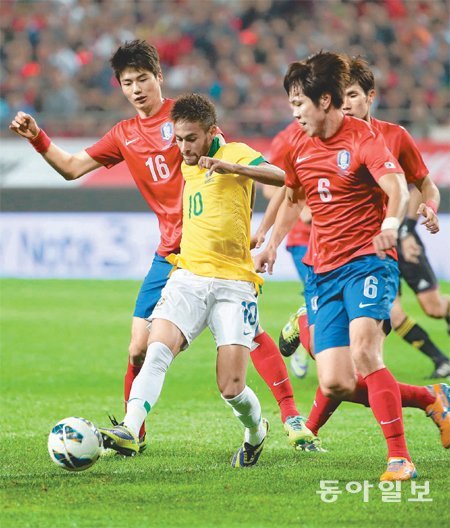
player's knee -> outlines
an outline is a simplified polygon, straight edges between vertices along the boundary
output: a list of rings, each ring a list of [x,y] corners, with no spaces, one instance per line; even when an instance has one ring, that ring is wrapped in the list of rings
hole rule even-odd
[[[350,396],[353,392],[353,389],[350,384],[344,383],[337,383],[333,384],[321,385],[321,390],[324,396],[328,398],[331,398],[339,400],[344,400]]]
[[[227,399],[231,399],[237,396],[244,390],[245,386],[245,380],[238,376],[220,380],[218,380],[218,387],[221,394],[223,398]]]
[[[368,346],[367,348],[362,348],[352,351],[352,354],[356,368],[362,376],[366,376],[375,371],[380,369],[384,367],[384,365],[380,351],[376,348]]]
[[[331,376],[320,381],[320,388],[322,392],[325,397],[340,400],[346,399],[348,397],[354,392],[355,388],[355,381],[353,376],[337,377]]]
[[[422,306],[424,311],[426,315],[432,318],[440,319],[446,316],[446,311],[444,307],[444,303],[426,302],[421,304],[423,305]]]
[[[131,364],[137,366],[141,366],[145,360],[146,352],[147,348],[146,343],[138,343],[132,340],[130,343],[128,350],[129,354],[129,359]]]
[[[406,315],[402,308],[394,305],[391,311],[390,318],[391,316],[391,323],[394,330],[400,327],[404,321],[407,316]]]

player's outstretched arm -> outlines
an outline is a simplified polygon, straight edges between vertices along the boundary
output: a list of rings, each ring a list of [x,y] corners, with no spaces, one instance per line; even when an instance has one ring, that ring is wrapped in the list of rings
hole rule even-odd
[[[384,259],[386,255],[385,251],[392,248],[395,248],[397,244],[399,227],[406,211],[409,198],[408,190],[405,178],[403,174],[392,173],[382,176],[378,181],[378,183],[388,197],[388,202],[386,212],[386,216],[381,225],[381,232],[376,235],[373,241],[377,256]]]
[[[274,224],[278,211],[285,198],[286,191],[286,187],[284,186],[275,191],[268,203],[265,213],[261,222],[252,238],[251,249],[260,247],[264,243],[266,234]]]
[[[438,188],[434,183],[428,174],[424,179],[415,184],[420,191],[421,195],[419,197],[417,191],[412,190],[410,204],[408,208],[407,217],[414,218],[418,216],[423,216],[422,225],[425,225],[428,231],[433,234],[437,233],[439,230],[439,221],[437,216],[437,212],[440,202],[440,193]],[[413,199],[417,196],[416,200]]]
[[[272,275],[274,264],[276,260],[277,253],[277,249],[287,234],[292,228],[298,220],[301,211],[301,207],[298,202],[298,190],[286,188],[285,198],[282,203],[277,213],[270,239],[265,249],[260,253],[254,256],[253,259],[256,271],[262,273],[267,272]]]
[[[76,154],[71,154],[67,152],[55,145],[42,129],[40,129],[36,121],[32,116],[21,111],[19,111],[9,126],[10,129],[18,135],[28,140],[38,153],[40,153],[47,162],[50,165],[67,180],[74,180],[95,169],[101,167],[101,164],[97,162],[92,158],[83,150]]]
[[[214,171],[220,174],[236,174],[247,177],[261,183],[283,187],[285,179],[285,172],[280,168],[268,163],[262,163],[256,166],[244,165],[233,163],[211,157],[203,156],[198,161],[199,167],[208,169],[208,170],[211,175]]]

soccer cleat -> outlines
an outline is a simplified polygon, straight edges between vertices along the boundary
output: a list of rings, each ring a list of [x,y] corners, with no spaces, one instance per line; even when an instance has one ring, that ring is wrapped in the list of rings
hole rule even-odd
[[[139,453],[141,453],[146,450],[148,444],[146,432],[145,434],[145,431],[143,435],[139,437]]]
[[[300,343],[300,332],[298,322],[298,318],[302,315],[306,313],[306,306],[301,306],[296,313],[290,315],[289,319],[281,331],[279,339],[279,347],[281,354],[285,357],[289,357],[295,352],[298,347]]]
[[[263,418],[263,425],[266,430],[266,434],[262,441],[258,445],[254,446],[246,442],[240,447],[233,457],[231,462],[231,466],[236,468],[241,467],[248,467],[252,466],[256,464],[260,456],[263,449],[265,440],[267,436],[269,429],[269,424],[267,420]]]
[[[146,450],[148,443],[146,433],[145,431],[139,438],[139,453],[141,453]],[[113,426],[121,425],[115,417],[116,416],[108,415],[110,421]]]
[[[303,347],[298,350],[291,356],[290,363],[291,370],[296,377],[300,379],[304,378],[307,374],[309,362],[309,355]]]
[[[438,365],[437,365],[435,369],[430,376],[431,379],[441,378],[445,378],[450,377],[450,361],[449,360],[445,361],[444,361]]]
[[[450,448],[450,386],[446,384],[442,383],[440,384],[436,384],[428,387],[430,391],[436,395],[436,399],[434,403],[427,406],[426,411],[427,416],[431,418],[439,429],[441,434],[441,442],[444,448]]]
[[[320,452],[325,452],[321,445],[320,439],[311,432],[305,425],[306,421],[302,416],[289,416],[284,423],[284,429],[288,437],[289,444],[297,450],[300,450],[309,452],[313,451]]]
[[[111,449],[124,456],[135,456],[139,451],[139,440],[135,433],[121,423],[110,428],[98,428],[103,438],[103,444],[105,449]]]
[[[409,461],[405,458],[400,458],[390,457],[388,460],[387,470],[380,476],[380,481],[404,481],[416,478],[417,476],[417,472],[413,463]]]

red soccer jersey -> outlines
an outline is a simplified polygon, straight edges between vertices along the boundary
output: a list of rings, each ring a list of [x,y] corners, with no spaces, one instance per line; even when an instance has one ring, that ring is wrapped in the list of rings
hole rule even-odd
[[[298,121],[293,121],[284,129],[277,134],[273,139],[270,148],[270,162],[284,170],[287,170],[285,160],[288,156],[292,147],[291,143],[295,142],[295,138],[302,132],[297,122]],[[307,246],[310,238],[310,225],[303,222],[299,218],[299,220],[289,233],[288,232],[286,245],[287,247],[296,246]]]
[[[376,182],[383,176],[390,173],[403,173],[400,165],[388,149],[381,134],[364,121],[345,115],[342,125],[336,134],[327,140],[301,135],[298,142],[289,157],[292,167],[286,174],[286,186],[293,188],[304,187],[308,204],[312,212],[316,245],[315,249],[314,268],[316,274],[334,270],[359,256],[374,254],[373,238],[380,232],[381,223],[385,215],[385,194]],[[386,252],[395,258],[396,254],[394,249]]]
[[[407,182],[412,184],[425,178],[429,172],[417,147],[413,139],[406,129],[399,125],[371,118],[370,124],[382,133],[383,137],[388,148],[398,161],[404,172]]]
[[[157,249],[158,255],[165,256],[178,250],[181,238],[182,216],[182,195],[184,183],[181,172],[181,167],[182,158],[175,140],[173,124],[170,119],[170,111],[175,101],[166,99],[157,114],[147,118],[136,117],[119,122],[96,143],[85,151],[96,161],[109,168],[125,160],[137,186],[148,204],[157,216],[161,235],[160,243]]]

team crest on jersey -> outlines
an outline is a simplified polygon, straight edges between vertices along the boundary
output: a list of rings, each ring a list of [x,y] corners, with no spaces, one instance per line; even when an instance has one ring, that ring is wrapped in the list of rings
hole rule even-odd
[[[350,153],[349,151],[345,150],[340,150],[337,156],[337,164],[340,169],[345,170],[349,168],[351,160]]]
[[[165,122],[161,127],[161,135],[163,140],[166,141],[170,141],[172,138],[174,134],[174,130],[173,123],[171,122]]]

